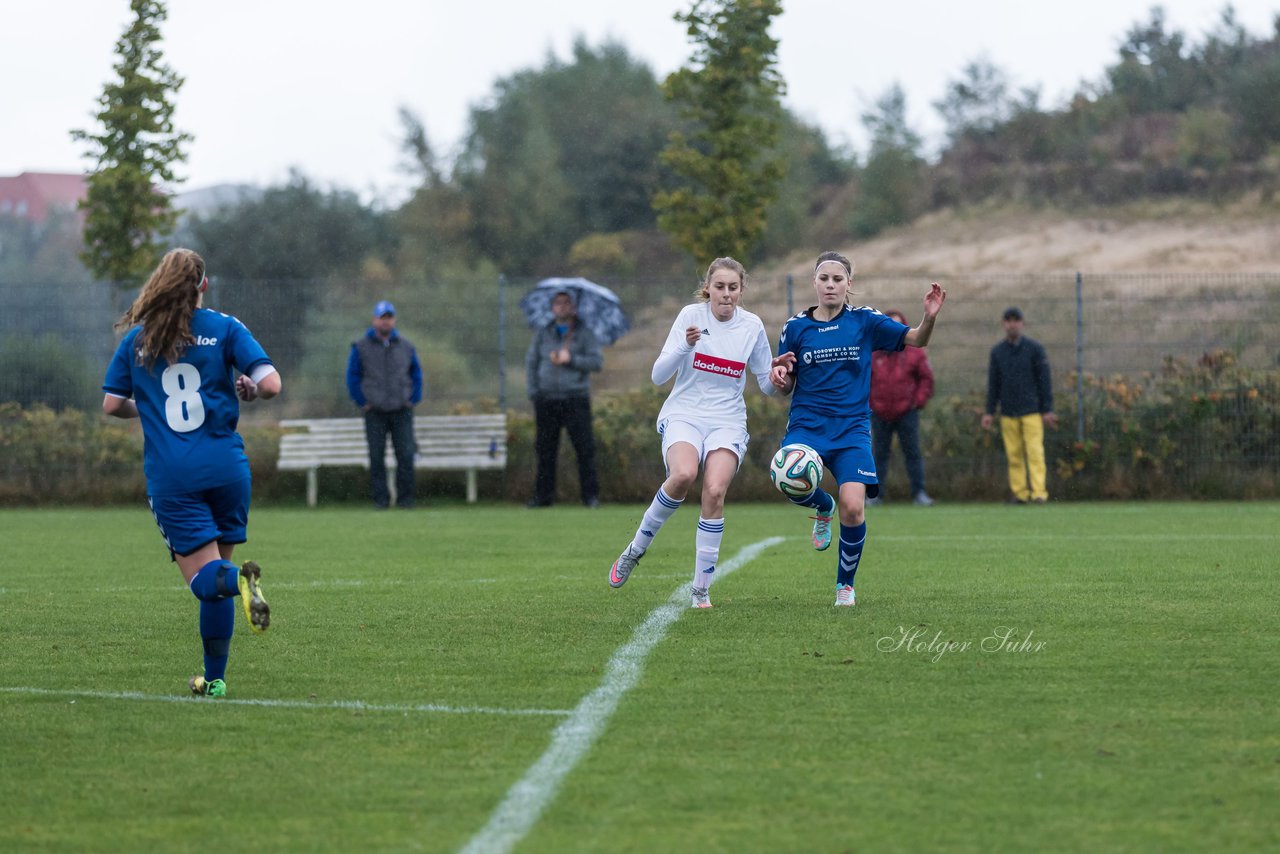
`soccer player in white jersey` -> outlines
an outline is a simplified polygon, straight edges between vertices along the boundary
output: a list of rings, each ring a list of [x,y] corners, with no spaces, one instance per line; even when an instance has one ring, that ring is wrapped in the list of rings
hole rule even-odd
[[[744,389],[749,373],[764,394],[776,394],[770,379],[771,350],[761,319],[738,305],[747,284],[744,266],[730,257],[714,259],[696,293],[698,302],[682,308],[652,369],[652,381],[659,386],[675,376],[675,383],[656,420],[667,474],[630,542],[610,569],[609,584],[622,587],[664,524],[680,506],[702,467],[701,513],[697,527],[691,599],[692,608],[711,608],[709,597],[723,535],[725,495],[743,459],[748,443]]]
[[[900,350],[905,346],[926,347],[947,293],[935,281],[924,298],[924,318],[912,329],[870,307],[849,304],[853,269],[847,257],[835,252],[823,252],[816,261],[813,278],[818,304],[792,317],[784,326],[769,379],[780,393],[793,394],[787,428],[782,444],[802,443],[815,449],[838,484],[837,499],[819,487],[807,497],[789,499],[815,511],[812,541],[814,549],[825,550],[831,544],[831,523],[838,505],[840,525],[835,606],[855,606],[854,579],[866,539],[865,500],[878,494],[878,480],[871,446],[869,397],[873,350]]]
[[[260,568],[251,561],[238,568],[229,561],[236,545],[246,541],[251,475],[242,439],[236,432],[240,401],[273,398],[281,391],[281,378],[262,347],[238,319],[200,306],[208,283],[204,259],[189,249],[174,249],[167,253],[115,327],[127,330],[114,355],[105,375],[103,409],[108,416],[142,419],[147,498],[164,541],[199,604],[199,627],[204,653],[204,673],[188,681],[192,693],[213,697],[226,696],[225,675],[235,620],[234,597],[239,596],[251,629],[259,633],[269,626],[269,609],[259,585]]]

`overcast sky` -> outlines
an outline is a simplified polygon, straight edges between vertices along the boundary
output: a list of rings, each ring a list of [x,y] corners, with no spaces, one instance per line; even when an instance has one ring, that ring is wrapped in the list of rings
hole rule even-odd
[[[451,154],[465,135],[469,108],[484,102],[498,78],[543,65],[549,54],[565,60],[579,35],[595,47],[608,38],[622,43],[661,78],[687,61],[691,48],[684,31],[671,17],[691,0],[373,0],[228,0],[171,2],[162,32],[165,61],[187,81],[177,100],[176,124],[196,136],[180,173],[188,178],[182,190],[227,183],[280,184],[294,165],[317,182],[394,202],[409,180],[399,171],[400,105],[421,116],[436,152]],[[783,0],[784,13],[773,25],[789,109],[823,129],[832,143],[865,153],[865,136],[858,117],[895,81],[905,88],[911,124],[936,146],[942,125],[931,105],[969,62],[983,55],[1005,71],[1017,88],[1039,86],[1044,107],[1056,107],[1085,81],[1096,81],[1116,58],[1121,37],[1156,4],[1142,0],[1075,0],[1066,4],[1026,0]],[[0,0],[0,175],[29,171],[79,171],[90,166],[68,133],[71,128],[92,129],[96,98],[112,73],[114,44],[131,18],[127,0]],[[1225,3],[1215,0],[1165,0],[1168,23],[1197,43],[1218,24]],[[1237,0],[1239,21],[1258,38],[1270,35],[1280,0]]]

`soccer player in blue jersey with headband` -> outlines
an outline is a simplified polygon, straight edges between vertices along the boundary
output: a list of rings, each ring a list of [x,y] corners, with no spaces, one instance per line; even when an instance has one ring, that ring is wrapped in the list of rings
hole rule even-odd
[[[777,357],[773,358],[770,379],[779,392],[792,395],[787,430],[781,445],[800,443],[815,449],[839,486],[835,498],[820,487],[806,497],[789,499],[815,512],[812,539],[815,550],[826,550],[831,544],[831,523],[838,507],[840,525],[835,606],[848,607],[855,605],[854,579],[866,539],[865,501],[879,493],[878,480],[872,453],[869,398],[873,351],[926,346],[947,293],[935,281],[924,298],[924,318],[913,329],[867,306],[854,307],[849,303],[853,270],[849,259],[836,252],[823,252],[817,259],[812,277],[818,303],[789,319],[782,330]]]
[[[108,367],[104,383],[103,411],[110,416],[141,419],[144,439],[144,466],[149,504],[170,553],[199,603],[199,628],[204,650],[204,672],[188,682],[194,694],[215,697],[226,696],[225,674],[235,619],[234,597],[239,596],[251,629],[258,633],[269,627],[270,613],[259,584],[260,568],[251,561],[238,568],[229,561],[236,545],[246,541],[251,473],[241,437],[236,433],[240,401],[273,398],[281,392],[281,378],[261,345],[237,318],[200,307],[208,282],[204,260],[190,249],[169,250],[115,327],[127,330]]]

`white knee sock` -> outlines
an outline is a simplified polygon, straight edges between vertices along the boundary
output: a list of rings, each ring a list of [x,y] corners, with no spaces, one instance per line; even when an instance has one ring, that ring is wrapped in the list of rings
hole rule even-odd
[[[695,539],[696,548],[695,565],[692,586],[696,588],[709,589],[713,580],[724,529],[724,519],[705,519],[700,516]]]
[[[645,513],[642,521],[633,538],[632,544],[634,548],[642,552],[647,550],[663,525],[679,508],[683,501],[674,499],[667,495],[664,490],[660,487]]]

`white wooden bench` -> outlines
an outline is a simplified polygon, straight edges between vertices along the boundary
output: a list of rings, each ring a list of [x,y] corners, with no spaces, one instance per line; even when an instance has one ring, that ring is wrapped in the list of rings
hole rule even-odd
[[[466,471],[466,500],[474,504],[477,499],[477,471],[505,468],[507,456],[506,414],[415,416],[414,427],[417,446],[414,468]],[[318,494],[318,468],[325,466],[370,466],[364,418],[325,418],[320,419],[290,419],[281,421],[280,426],[286,431],[281,438],[278,470],[307,470],[307,505],[316,506]],[[397,464],[389,440],[385,465],[392,471]],[[394,492],[394,477],[388,477],[388,488]]]

